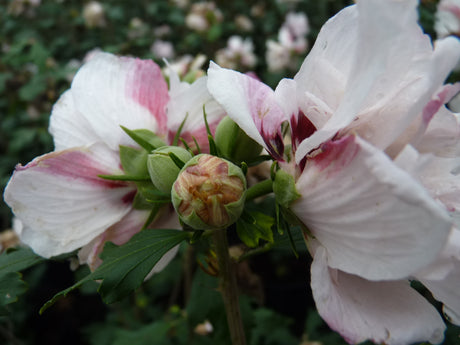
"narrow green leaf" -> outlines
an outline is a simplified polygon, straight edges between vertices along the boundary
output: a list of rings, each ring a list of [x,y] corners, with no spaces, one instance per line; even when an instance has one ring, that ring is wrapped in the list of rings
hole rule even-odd
[[[213,138],[212,135],[208,135],[208,140],[209,144],[210,152],[211,155],[218,156],[218,152],[217,147]]]
[[[98,177],[108,180],[123,181],[150,181],[150,177],[141,176],[121,175],[98,175]]]
[[[199,154],[201,153],[201,149],[195,137],[192,137],[194,142],[196,146],[197,152]]]
[[[130,241],[121,246],[117,246],[109,242],[105,246],[101,257],[103,261],[102,265],[95,271],[79,281],[72,286],[58,293],[39,310],[41,314],[59,298],[66,295],[86,282],[93,280],[102,280],[98,290],[102,297],[105,303],[112,303],[124,297],[140,285],[157,262],[171,249],[189,237],[189,233],[177,230],[165,229],[146,229],[133,236]]]
[[[177,155],[172,152],[169,152],[168,154],[171,159],[178,168],[181,169],[183,168],[185,164]]]
[[[145,137],[145,133],[141,134],[138,131],[140,130],[131,130],[123,126],[120,126],[126,134],[127,134],[140,146],[150,153],[152,151],[157,148],[156,146],[149,142],[149,140]]]
[[[205,125],[208,136],[211,136],[212,138],[212,132],[211,132],[209,124],[207,120],[207,114],[205,109],[205,105],[203,105],[203,113]]]
[[[184,125],[188,117],[188,113],[187,113],[184,119],[180,125],[174,137],[172,144],[173,146],[177,146],[179,141],[180,135],[182,131]]]

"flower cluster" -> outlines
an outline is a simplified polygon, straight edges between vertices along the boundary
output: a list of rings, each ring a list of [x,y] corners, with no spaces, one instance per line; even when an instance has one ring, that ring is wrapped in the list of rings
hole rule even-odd
[[[282,79],[274,91],[254,76],[225,68],[252,67],[256,61],[251,42],[233,36],[217,64],[212,62],[205,77],[197,73],[203,59],[189,72],[185,66],[179,73],[169,67],[167,80],[155,62],[97,52],[77,71],[71,86],[53,107],[49,127],[56,149],[23,166],[18,165],[5,190],[4,198],[22,224],[20,239],[40,255],[47,258],[79,249],[78,258],[95,270],[101,263],[99,256],[106,241],[121,245],[142,229],[182,228],[199,232],[224,230],[239,220],[254,225],[258,221],[246,210],[248,162],[255,165],[267,157],[258,155],[263,147],[274,163],[264,170],[278,215],[290,215],[282,220],[300,228],[312,258],[311,287],[316,306],[322,318],[351,344],[367,340],[393,345],[425,341],[441,343],[446,325],[440,314],[410,283],[415,280],[423,284],[443,306],[444,316],[453,324],[460,325],[460,149],[460,118],[445,106],[460,90],[460,84],[444,84],[460,57],[460,43],[454,36],[441,39],[433,44],[417,23],[417,0],[361,0],[339,12],[324,25],[311,50],[293,79]],[[289,13],[279,35],[279,42],[269,42],[267,61],[271,70],[293,68],[293,58],[307,50],[308,21],[304,14]],[[211,21],[223,20],[214,3],[195,3],[186,24],[196,31],[208,30]],[[152,271],[161,270],[177,252],[174,247],[156,265]],[[153,53],[165,56],[159,40]],[[180,80],[189,76],[193,83]]]

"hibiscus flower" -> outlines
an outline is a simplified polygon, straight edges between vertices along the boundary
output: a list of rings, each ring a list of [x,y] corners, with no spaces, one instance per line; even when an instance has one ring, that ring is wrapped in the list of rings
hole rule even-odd
[[[291,175],[300,197],[291,203],[290,208],[307,229],[305,238],[313,259],[311,274],[312,291],[319,312],[331,328],[341,333],[348,342],[357,343],[369,339],[377,343],[396,344],[410,344],[419,341],[442,342],[444,323],[437,311],[408,284],[410,279],[420,279],[446,305],[451,321],[458,323],[458,292],[449,284],[458,282],[459,252],[458,234],[455,228],[455,209],[458,205],[458,195],[440,191],[441,175],[434,169],[414,172],[415,162],[420,167],[426,156],[450,154],[458,158],[459,127],[456,117],[443,106],[459,89],[458,85],[443,85],[444,81],[458,60],[460,45],[456,39],[449,38],[436,42],[435,49],[417,23],[416,0],[398,1],[362,0],[340,12],[324,25],[311,51],[294,79],[283,79],[274,91],[262,83],[236,72],[220,68],[214,64],[209,68],[208,90],[241,128],[268,151],[284,171]],[[460,185],[455,171],[445,168],[442,177],[448,176],[450,185],[457,191]],[[282,125],[289,122],[289,139],[284,138]],[[417,153],[411,164],[403,158],[412,151]]]
[[[190,84],[180,82],[176,74],[170,75],[170,89],[159,68],[153,61],[114,56],[106,53],[98,53],[77,72],[70,89],[64,93],[53,107],[49,129],[54,139],[55,151],[36,158],[25,166],[17,166],[4,192],[5,201],[12,209],[15,216],[24,224],[19,238],[38,254],[47,258],[84,247],[79,254],[80,260],[95,268],[100,262],[98,256],[105,242],[109,240],[119,245],[124,243],[142,228],[149,215],[149,211],[132,207],[137,190],[136,183],[129,181],[116,181],[104,179],[98,175],[120,175],[124,173],[120,159],[120,145],[136,148],[140,148],[119,126],[123,126],[131,130],[146,129],[154,133],[166,144],[171,144],[178,129],[183,122],[182,134],[194,145],[194,136],[204,152],[207,148],[207,136],[203,118],[203,105],[206,109],[211,128],[215,128],[224,114],[222,110],[212,99],[206,88],[206,76]],[[150,226],[152,228],[178,228],[179,222],[171,207],[166,206]],[[175,252],[171,252],[155,266],[160,269],[170,260]]]

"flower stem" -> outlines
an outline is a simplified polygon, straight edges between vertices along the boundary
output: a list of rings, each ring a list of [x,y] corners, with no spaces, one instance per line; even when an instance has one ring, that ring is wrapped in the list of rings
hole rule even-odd
[[[273,182],[271,179],[267,179],[254,185],[247,190],[246,195],[246,200],[252,200],[260,196],[262,196],[271,193],[273,190]]]
[[[246,345],[246,340],[241,315],[239,304],[238,291],[236,280],[234,263],[231,261],[228,248],[227,235],[225,230],[216,230],[213,235],[214,247],[217,257],[219,268],[219,277],[220,281],[219,288],[224,302],[230,334],[231,335],[232,345]]]

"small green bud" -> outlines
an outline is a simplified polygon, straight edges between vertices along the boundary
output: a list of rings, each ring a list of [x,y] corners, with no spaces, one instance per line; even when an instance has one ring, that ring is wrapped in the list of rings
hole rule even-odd
[[[147,166],[150,177],[153,183],[158,190],[170,194],[172,186],[180,171],[180,169],[170,156],[169,154],[172,153],[184,163],[190,160],[192,157],[191,153],[182,147],[174,146],[164,146],[152,151],[152,153],[148,155]]]
[[[246,181],[241,169],[232,163],[224,159],[207,154],[200,154],[188,161],[181,171],[171,191],[173,205],[182,221],[193,228],[202,230],[215,229],[224,229],[236,221],[240,216],[243,210],[246,191]]]
[[[296,200],[301,197],[296,188],[295,183],[294,177],[283,170],[278,170],[276,173],[274,182],[273,183],[273,189],[275,196],[276,201],[282,206],[288,208],[292,202]]]
[[[220,153],[224,156],[237,162],[248,161],[252,160],[260,154],[262,147],[252,139],[243,131],[239,127],[230,117],[226,116],[220,122],[215,133],[215,141]]]

